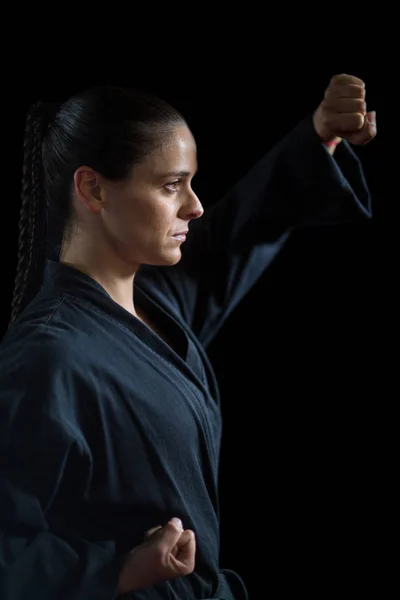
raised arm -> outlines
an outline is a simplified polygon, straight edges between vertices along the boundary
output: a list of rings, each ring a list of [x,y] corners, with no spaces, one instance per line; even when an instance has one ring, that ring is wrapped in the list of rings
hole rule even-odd
[[[309,225],[339,224],[357,222],[371,217],[371,199],[361,163],[346,139],[363,145],[375,136],[376,127],[368,121],[375,114],[366,112],[364,83],[356,78],[344,75],[333,78],[318,109],[302,121],[269,152],[215,205],[200,219],[192,224],[187,240],[182,249],[182,260],[174,267],[144,267],[136,281],[161,302],[167,302],[176,309],[177,316],[189,324],[205,346],[210,343],[227,317],[276,257],[294,228]],[[326,146],[323,142],[340,141],[336,146]]]

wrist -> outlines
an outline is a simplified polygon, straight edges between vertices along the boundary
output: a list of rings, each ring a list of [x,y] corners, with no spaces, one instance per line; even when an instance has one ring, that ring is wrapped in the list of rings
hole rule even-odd
[[[330,154],[333,155],[336,149],[337,145],[341,143],[342,142],[342,138],[335,136],[332,140],[326,141],[323,142],[323,144],[327,149]]]

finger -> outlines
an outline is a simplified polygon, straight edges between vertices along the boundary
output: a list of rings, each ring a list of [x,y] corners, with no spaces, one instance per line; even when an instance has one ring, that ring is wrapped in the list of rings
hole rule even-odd
[[[178,554],[183,548],[185,546],[192,541],[193,533],[191,530],[184,530],[173,549],[171,550],[173,556],[177,557]]]
[[[330,110],[334,111],[338,113],[360,113],[364,115],[366,114],[366,103],[364,100],[356,98],[340,98],[333,101],[324,100],[322,103],[323,110]]]
[[[349,132],[356,132],[362,129],[364,125],[364,116],[358,113],[337,113],[333,111],[326,110],[324,114],[324,125],[337,135],[343,138],[342,134]]]
[[[366,91],[364,87],[357,85],[350,84],[343,86],[329,86],[326,90],[324,95],[325,99],[330,100],[334,100],[340,98],[356,98],[365,99]]]
[[[365,87],[365,83],[361,79],[349,74],[337,74],[332,77],[331,82],[332,84],[339,85],[353,84]]]
[[[176,546],[179,550],[183,548],[184,546],[192,541],[194,535],[193,531],[188,529],[183,531],[178,541],[177,542]]]
[[[183,569],[190,572],[194,569],[195,564],[196,544],[195,535],[193,531],[187,530],[188,539],[184,545],[178,549],[176,556],[171,555],[170,559],[174,567],[178,569],[181,573]]]

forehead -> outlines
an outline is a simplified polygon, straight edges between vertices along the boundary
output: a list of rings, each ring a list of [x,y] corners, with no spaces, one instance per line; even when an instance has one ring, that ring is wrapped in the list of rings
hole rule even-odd
[[[142,163],[134,168],[134,173],[143,175],[150,174],[154,176],[175,171],[177,172],[181,171],[191,173],[193,176],[197,170],[197,149],[195,140],[191,132],[187,127],[179,126],[174,129],[171,134],[154,153],[150,156]]]

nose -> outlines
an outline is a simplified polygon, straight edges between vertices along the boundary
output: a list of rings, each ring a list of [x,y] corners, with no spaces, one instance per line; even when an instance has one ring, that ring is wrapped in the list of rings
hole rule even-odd
[[[199,199],[195,193],[191,190],[190,194],[188,194],[187,200],[182,207],[181,212],[181,217],[187,220],[198,219],[203,215],[204,211],[203,207]]]

